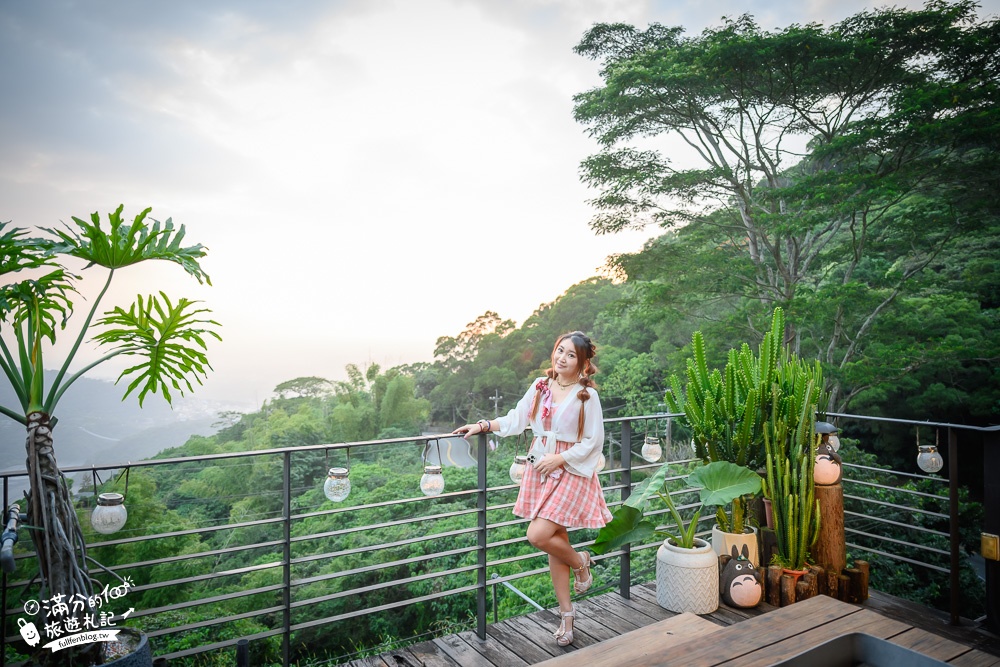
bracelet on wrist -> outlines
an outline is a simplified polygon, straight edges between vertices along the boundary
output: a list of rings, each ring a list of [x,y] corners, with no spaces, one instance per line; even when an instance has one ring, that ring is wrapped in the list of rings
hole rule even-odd
[[[482,433],[486,433],[490,432],[490,421],[482,419],[477,421],[477,425],[479,425]]]

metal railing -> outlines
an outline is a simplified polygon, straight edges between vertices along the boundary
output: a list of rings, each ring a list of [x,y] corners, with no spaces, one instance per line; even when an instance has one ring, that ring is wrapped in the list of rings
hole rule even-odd
[[[466,480],[460,488],[431,498],[418,495],[415,481],[423,463],[413,453],[442,438],[438,435],[373,441],[270,449],[63,469],[69,475],[129,469],[136,485],[144,470],[160,484],[175,484],[146,497],[159,509],[128,536],[97,540],[87,546],[97,560],[113,561],[112,570],[137,582],[131,591],[150,603],[129,616],[153,641],[176,647],[159,655],[172,661],[194,661],[216,651],[235,651],[239,642],[241,656],[263,645],[284,665],[309,664],[298,649],[326,632],[351,633],[352,623],[419,609],[465,608],[451,628],[427,627],[427,635],[467,628],[473,617],[476,633],[485,639],[490,601],[496,619],[496,587],[537,576],[547,577],[548,567],[524,537],[525,520],[510,517],[517,485],[502,480],[511,459],[505,447],[491,457],[487,436],[478,436],[475,446],[475,475],[446,467],[446,476]],[[632,449],[643,440],[632,436],[636,425],[650,432],[678,416],[661,414],[606,420],[608,467],[599,474],[611,509],[627,498],[636,481],[661,465],[640,460]],[[949,568],[912,557],[914,548],[941,556],[943,550],[917,541],[880,539],[882,555],[948,573],[954,595],[959,570],[957,476],[951,473],[949,514],[936,513],[934,519],[948,521]],[[0,623],[5,644],[18,639],[16,619],[24,616],[22,604],[38,592],[32,580],[34,555],[23,547],[31,542],[22,534],[15,577],[3,577]],[[648,580],[656,543],[632,546],[603,556],[598,565],[606,576],[618,570],[617,590],[627,598],[632,584]],[[352,480],[370,503],[330,503],[319,492],[331,455],[349,449],[355,452]],[[378,477],[379,464],[364,461],[388,454],[396,469],[415,468],[406,488]],[[208,473],[239,465],[250,479],[244,489],[213,488],[212,481],[227,477]],[[692,460],[690,450],[675,437],[666,453],[678,466],[678,479]],[[200,526],[192,517],[211,514],[202,507],[215,503],[229,508],[226,521],[205,520]],[[4,508],[10,504],[12,483],[26,474],[1,473]],[[860,542],[874,529],[848,528],[851,549],[871,549]],[[187,507],[186,520],[157,531],[166,513]],[[949,435],[948,472],[958,470],[958,440]],[[595,530],[572,533],[577,549],[592,544]],[[851,498],[874,507],[883,502],[849,492]],[[862,485],[899,490],[897,485],[863,480]],[[924,528],[918,535],[940,538],[945,531]],[[949,430],[995,431],[957,425],[938,425]],[[839,414],[827,416],[847,421],[873,418]],[[887,518],[874,526],[900,526]],[[895,543],[904,553],[893,553],[888,546]],[[867,521],[878,513],[865,511]],[[0,666],[9,663],[0,653]]]

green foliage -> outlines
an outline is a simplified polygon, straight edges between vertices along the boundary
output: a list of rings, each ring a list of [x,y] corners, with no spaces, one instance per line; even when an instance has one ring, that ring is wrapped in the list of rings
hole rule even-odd
[[[839,454],[850,464],[845,469],[845,527],[847,535],[849,559],[864,559],[871,565],[871,586],[878,590],[942,610],[950,607],[950,575],[918,564],[922,563],[946,569],[950,568],[949,520],[940,516],[949,512],[948,484],[946,479],[913,479],[894,474],[885,463],[858,440],[842,437]],[[976,618],[985,613],[985,590],[967,557],[979,550],[979,539],[983,518],[983,506],[970,499],[969,489],[961,487],[959,493],[959,521],[962,558],[960,565],[961,612],[964,617]]]
[[[814,472],[816,443],[814,427],[822,380],[822,373],[818,362],[809,364],[784,350],[772,388],[769,419],[764,425],[766,459],[766,474],[765,495],[771,500],[777,546],[776,560],[784,567],[800,571],[805,566],[809,549],[818,538],[820,515],[818,502],[815,498]]]
[[[636,486],[627,500],[613,514],[613,519],[599,531],[593,549],[596,553],[601,554],[618,549],[626,544],[647,542],[653,539],[669,539],[682,548],[693,548],[695,534],[703,507],[726,505],[742,495],[755,494],[760,490],[761,480],[757,474],[741,466],[726,461],[715,461],[696,468],[684,479],[689,489],[698,491],[700,504],[686,524],[674,503],[667,485],[668,464],[661,465],[655,473]],[[672,532],[657,529],[656,524],[645,516],[653,500],[658,498],[665,505],[676,527]]]
[[[996,180],[1000,123],[997,18],[978,19],[973,1],[934,2],[915,10],[888,8],[859,13],[833,25],[793,25],[773,31],[763,31],[749,15],[731,18],[692,37],[680,29],[653,24],[645,31],[623,24],[597,24],[584,35],[576,52],[599,63],[602,85],[576,96],[575,114],[603,149],[582,163],[583,181],[599,190],[593,227],[599,234],[656,223],[670,231],[637,253],[617,256],[611,264],[633,298],[626,312],[641,315],[641,321],[693,320],[716,328],[715,340],[743,341],[757,335],[757,322],[778,303],[789,313],[788,341],[826,364],[832,390],[827,407],[841,411],[860,393],[875,388],[888,392],[899,377],[918,371],[929,360],[953,357],[949,347],[930,340],[913,345],[888,322],[907,299],[928,291],[946,256],[953,276],[962,265],[961,248],[988,265],[978,247],[996,247]],[[649,137],[675,138],[693,148],[692,161],[646,148]],[[995,296],[995,272],[988,270],[963,284]],[[990,364],[967,359],[948,363],[951,372],[980,374]],[[997,340],[975,346],[980,360],[996,358]],[[971,398],[958,381],[951,404]],[[989,405],[996,405],[997,387],[991,382]],[[987,298],[977,300],[988,310],[997,306]],[[986,313],[981,323],[997,319]]]

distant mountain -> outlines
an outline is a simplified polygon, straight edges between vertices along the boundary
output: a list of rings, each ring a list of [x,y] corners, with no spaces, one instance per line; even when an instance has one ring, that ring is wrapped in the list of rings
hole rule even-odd
[[[193,435],[210,435],[218,429],[211,425],[218,420],[211,406],[198,404],[194,399],[185,399],[173,410],[159,395],[147,397],[141,409],[133,396],[122,402],[123,387],[106,381],[82,378],[77,380],[62,398],[54,414],[58,421],[54,430],[56,458],[62,468],[84,465],[107,465],[150,458],[161,450],[182,445]],[[25,471],[25,430],[22,424],[0,415],[0,472]],[[20,411],[20,405],[9,386],[0,386],[0,404]]]

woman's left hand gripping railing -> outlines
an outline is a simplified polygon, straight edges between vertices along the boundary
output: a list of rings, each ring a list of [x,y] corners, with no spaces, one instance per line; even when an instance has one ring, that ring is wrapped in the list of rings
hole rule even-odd
[[[0,536],[0,564],[4,573],[11,574],[15,571],[16,565],[13,553],[13,546],[17,542],[18,538],[17,532],[18,524],[26,519],[26,515],[21,515],[18,504],[13,504],[7,510],[4,515],[5,521],[5,527],[3,532]]]

